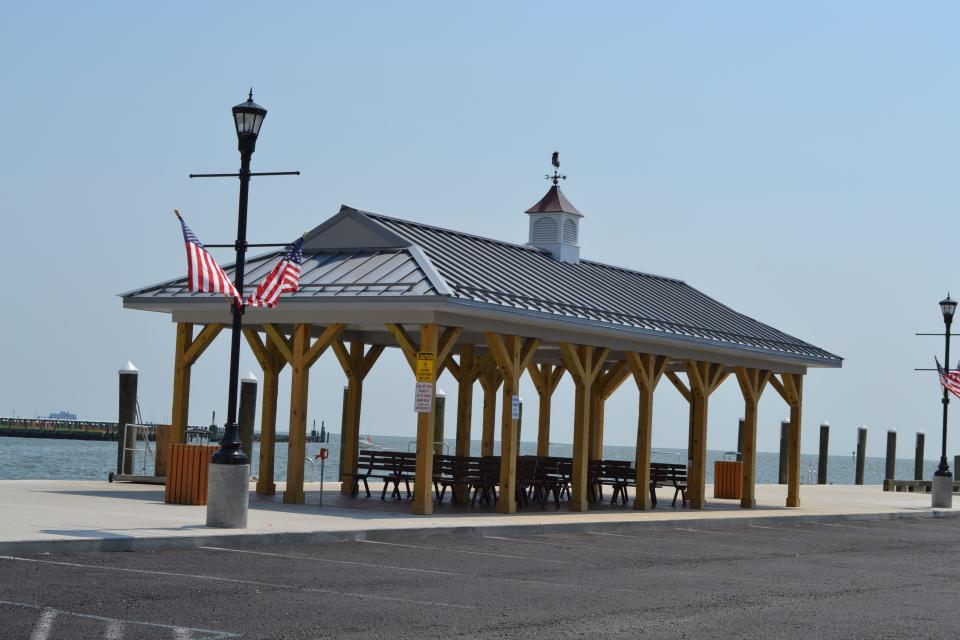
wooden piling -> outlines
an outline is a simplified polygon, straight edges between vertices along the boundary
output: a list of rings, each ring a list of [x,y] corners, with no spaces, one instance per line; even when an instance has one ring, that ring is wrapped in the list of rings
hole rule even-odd
[[[820,426],[819,456],[818,465],[817,483],[823,485],[827,484],[828,472],[828,454],[829,432],[830,427],[828,423],[824,421]]]
[[[434,451],[435,455],[444,455],[444,444],[445,436],[444,429],[446,393],[437,385],[435,398],[434,442]]]
[[[779,464],[778,484],[787,484],[787,480],[788,460],[787,455],[788,441],[790,425],[789,421],[781,421]]]
[[[864,485],[864,472],[865,454],[867,434],[867,427],[859,427],[858,430],[856,456],[855,479],[855,485]]]
[[[914,480],[923,480],[923,470],[925,438],[925,433],[921,431],[916,433]]]
[[[247,457],[252,469],[253,459],[253,448],[254,428],[258,381],[251,373],[241,381],[239,401],[238,420],[239,435],[242,445],[242,449]]]
[[[736,460],[738,461],[742,461],[744,446],[743,437],[744,439],[744,433],[745,419],[739,419],[738,424],[738,434],[737,439]]]
[[[895,479],[896,449],[896,430],[892,429],[887,432],[886,454],[885,463],[885,480],[891,480]]]
[[[133,451],[125,451],[124,442],[125,425],[136,423],[137,388],[138,380],[138,370],[130,365],[118,372],[119,377],[118,412],[117,464],[116,473],[120,474],[133,472]]]

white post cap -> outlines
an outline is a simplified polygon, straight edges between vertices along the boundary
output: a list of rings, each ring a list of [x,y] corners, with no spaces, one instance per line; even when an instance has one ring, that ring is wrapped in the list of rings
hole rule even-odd
[[[258,381],[256,377],[253,373],[252,371],[248,371],[248,373],[242,380],[242,382],[253,383],[257,383]]]
[[[442,388],[438,385],[436,386],[435,395],[437,397],[441,397],[445,398],[446,394]]]
[[[125,366],[125,367],[118,370],[118,374],[138,374],[138,370],[136,366],[132,362],[128,361]]]

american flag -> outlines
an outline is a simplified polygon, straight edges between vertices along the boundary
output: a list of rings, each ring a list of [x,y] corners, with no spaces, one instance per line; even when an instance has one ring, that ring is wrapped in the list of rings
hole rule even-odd
[[[205,248],[203,244],[190,229],[180,215],[178,210],[174,211],[182,227],[187,256],[188,270],[187,284],[190,291],[209,292],[220,293],[234,300],[238,307],[242,307],[243,301],[234,284]]]
[[[272,308],[276,306],[279,296],[283,293],[292,293],[298,291],[303,255],[302,251],[303,237],[296,240],[282,257],[270,273],[247,300],[247,304],[254,307],[267,307]]]
[[[960,399],[960,370],[946,371],[944,370],[937,359],[935,358],[937,368],[940,380],[941,386],[949,391]]]

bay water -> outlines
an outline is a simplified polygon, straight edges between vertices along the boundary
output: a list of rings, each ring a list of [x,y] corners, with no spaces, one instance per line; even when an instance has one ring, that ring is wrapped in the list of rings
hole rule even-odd
[[[0,480],[33,479],[106,480],[109,472],[115,470],[117,455],[117,442],[0,437]],[[340,448],[339,435],[331,434],[329,443],[307,443],[307,459],[303,461],[306,482],[320,480],[320,461],[315,457],[321,447],[329,448],[329,456],[324,465],[325,480],[336,480],[338,476]],[[855,462],[852,456],[834,456],[828,460],[828,482],[832,484],[854,484]],[[759,484],[774,484],[778,482],[779,453],[757,452],[757,480]],[[412,437],[372,436],[372,444],[387,450],[414,451],[416,444]],[[867,457],[865,461],[865,484],[882,484],[884,472],[884,459]],[[288,443],[278,443],[275,450],[275,478],[279,483],[285,480],[288,461]],[[803,454],[801,458],[801,482],[809,484],[816,483],[817,455]],[[687,451],[680,449],[654,449],[653,461],[685,463]],[[604,459],[634,460],[636,448],[627,446],[605,446]],[[912,459],[897,459],[896,479],[914,479],[914,463]],[[713,461],[725,459],[723,451],[708,451],[707,482],[713,481]],[[553,444],[550,449],[550,455],[572,457],[572,444]],[[136,463],[136,474],[153,474],[152,458],[145,461],[139,456]],[[259,473],[259,443],[255,443],[251,474],[255,476]],[[536,454],[536,442],[522,442],[520,448],[521,455]],[[930,479],[938,461],[926,460],[923,479]],[[472,441],[471,455],[480,455],[480,441]],[[445,453],[453,452],[454,440],[447,440],[444,445]],[[496,443],[495,454],[500,446]]]

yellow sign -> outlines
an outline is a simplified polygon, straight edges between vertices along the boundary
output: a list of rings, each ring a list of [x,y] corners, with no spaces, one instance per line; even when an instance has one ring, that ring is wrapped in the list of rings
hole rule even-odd
[[[416,380],[419,382],[433,382],[435,379],[435,352],[425,352],[419,351],[416,356]]]

